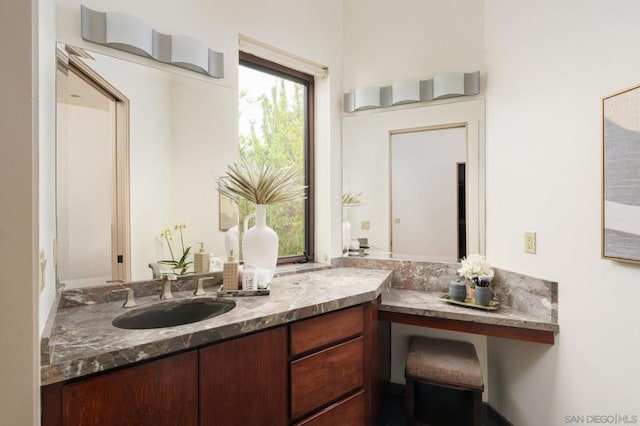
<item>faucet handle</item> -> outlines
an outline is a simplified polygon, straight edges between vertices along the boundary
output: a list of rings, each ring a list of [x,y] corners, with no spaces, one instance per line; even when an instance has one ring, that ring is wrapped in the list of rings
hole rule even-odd
[[[202,277],[197,280],[197,287],[194,293],[195,296],[199,296],[206,295],[206,293],[203,288],[203,284],[205,280],[208,280],[212,278],[208,277]]]
[[[162,273],[162,289],[160,297],[161,300],[167,300],[173,298],[171,286],[171,282],[177,280],[177,275],[173,273]]]
[[[138,305],[135,301],[134,296],[134,292],[132,288],[122,288],[124,289],[120,289],[112,290],[112,293],[121,292],[127,292],[126,299],[123,305],[124,308],[133,307]]]

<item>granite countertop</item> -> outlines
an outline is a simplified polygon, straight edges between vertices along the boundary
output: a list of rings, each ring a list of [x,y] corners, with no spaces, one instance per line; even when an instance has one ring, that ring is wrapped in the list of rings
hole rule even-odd
[[[531,313],[527,313],[502,304],[497,311],[491,311],[461,306],[449,303],[441,299],[445,292],[432,292],[394,288],[390,288],[382,294],[382,302],[379,309],[383,311],[454,320],[535,330],[558,332],[559,328],[557,322],[547,321]]]
[[[122,307],[122,300],[115,300],[113,290],[123,285],[97,287],[92,289],[66,291],[49,319],[42,338],[41,384],[46,385],[200,346],[347,307],[369,302],[382,294],[381,311],[554,333],[559,331],[557,320],[557,283],[497,269],[494,293],[501,305],[498,311],[488,311],[449,304],[441,299],[451,279],[456,277],[457,265],[425,262],[344,258],[333,267],[309,265],[278,274],[272,283],[270,295],[232,298],[237,306],[229,312],[214,318],[180,326],[145,330],[125,330],[114,327],[111,320],[129,310]],[[160,281],[148,281],[123,286],[135,286],[138,306],[147,306],[159,303]],[[192,298],[197,278],[182,277],[174,286],[174,299]],[[214,287],[208,287],[208,297],[213,297],[222,277],[213,276]]]
[[[51,327],[43,347],[41,370],[41,384],[46,385],[175,352],[208,344],[214,342],[350,306],[372,301],[390,284],[392,272],[383,270],[350,268],[335,268],[274,278],[269,296],[239,297],[233,298],[237,306],[228,313],[203,321],[179,326],[147,330],[125,330],[114,327],[111,322],[115,317],[129,310],[122,307],[122,300],[103,303],[90,303],[79,306],[59,308],[52,314]],[[139,307],[159,303],[159,289],[156,295],[136,298]],[[193,297],[192,291],[174,292],[174,299]],[[214,293],[209,289],[209,296],[200,297],[211,297]]]

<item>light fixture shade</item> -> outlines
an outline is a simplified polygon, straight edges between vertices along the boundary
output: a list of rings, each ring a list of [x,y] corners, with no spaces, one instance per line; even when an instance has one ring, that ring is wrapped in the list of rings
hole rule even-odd
[[[208,72],[209,60],[208,49],[203,43],[196,39],[188,36],[180,35],[171,35],[171,63],[200,72]]]
[[[411,103],[420,101],[420,80],[405,80],[403,81],[398,81],[392,85],[392,105],[398,105],[407,103]]]
[[[133,16],[118,12],[108,12],[106,15],[106,31],[105,40],[106,44],[113,45],[122,50],[144,56],[152,56],[153,49],[152,44],[152,29],[141,20]]]
[[[214,77],[218,78],[222,78],[224,75],[224,57],[223,53],[214,51],[208,48],[208,74]]]
[[[351,112],[355,111],[355,96],[353,92],[348,92],[350,93],[345,93],[343,96],[343,110],[346,112]]]
[[[465,90],[464,73],[446,73],[435,76],[433,80],[433,95],[434,99],[439,99],[451,97],[462,96],[465,94]]]
[[[354,110],[360,110],[380,107],[380,87],[368,86],[355,90]]]

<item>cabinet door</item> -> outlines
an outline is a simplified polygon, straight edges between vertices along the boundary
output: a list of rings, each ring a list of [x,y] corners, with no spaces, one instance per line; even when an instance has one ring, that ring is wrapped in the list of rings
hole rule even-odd
[[[154,425],[197,425],[197,396],[198,388],[197,365],[197,351],[192,351],[106,374],[65,385],[63,389],[63,405],[65,426],[80,425],[85,426],[94,425]]]
[[[202,425],[211,426],[217,425],[224,426],[275,426],[288,424],[287,406],[287,331],[285,326],[208,347],[200,350],[200,421]]]

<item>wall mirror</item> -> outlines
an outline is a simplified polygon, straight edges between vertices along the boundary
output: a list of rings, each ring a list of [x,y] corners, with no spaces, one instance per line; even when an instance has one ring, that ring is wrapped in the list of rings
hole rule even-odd
[[[179,231],[173,230],[175,223],[185,223],[184,246],[196,252],[200,241],[215,256],[224,256],[224,235],[219,222],[219,199],[214,178],[223,174],[227,165],[237,159],[237,91],[205,79],[171,71],[169,67],[156,67],[58,43],[56,148],[57,280],[68,288],[103,284],[110,281],[144,280],[153,277],[147,264],[171,258],[166,240],[159,235],[162,230],[170,227],[175,238],[171,242],[175,257],[182,251]]]
[[[456,263],[460,257],[472,253],[485,253],[485,172],[484,99],[475,99],[401,109],[366,111],[343,116],[343,187],[349,192],[362,192],[362,205],[343,208],[343,219],[350,222],[352,238],[367,238],[371,253],[376,252],[398,258]]]

